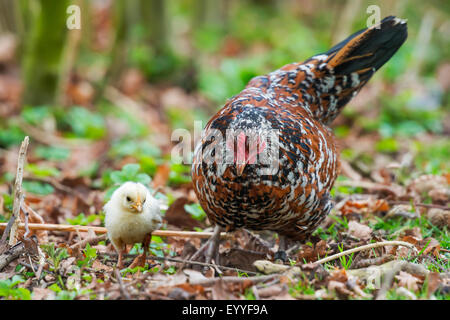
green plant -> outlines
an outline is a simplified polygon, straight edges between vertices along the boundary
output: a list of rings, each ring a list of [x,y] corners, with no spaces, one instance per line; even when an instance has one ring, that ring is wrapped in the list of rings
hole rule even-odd
[[[31,173],[35,176],[40,177],[56,177],[60,174],[59,170],[53,167],[45,166],[39,166],[33,163],[31,163],[26,165],[25,170]]]
[[[78,294],[76,290],[64,290],[57,284],[55,283],[48,287],[48,288],[53,291],[55,292],[56,296],[55,295],[56,300],[74,300]]]
[[[81,213],[72,219],[68,218],[67,221],[69,224],[74,225],[80,225],[87,226],[98,218],[102,219],[100,215],[90,215],[86,217],[84,213]]]
[[[342,256],[339,258],[342,266],[345,270],[348,270],[350,267],[353,261],[354,252],[353,254],[352,252],[351,256],[350,254],[348,259],[346,255]],[[343,252],[343,244],[339,245],[338,244],[338,248],[340,252]]]
[[[69,109],[68,113],[65,113],[62,120],[67,125],[72,129],[73,134],[68,135],[71,136],[92,139],[99,139],[103,137],[106,133],[106,128],[104,119],[102,115],[95,113],[91,112],[85,108],[76,106]]]
[[[0,297],[4,297],[11,300],[31,300],[31,294],[29,290],[25,288],[15,288],[19,284],[25,282],[24,278],[18,275],[14,275],[11,279],[0,280]]]
[[[130,181],[137,182],[147,185],[151,182],[150,176],[145,173],[140,173],[140,164],[128,164],[124,166],[123,165],[122,170],[118,171],[114,171],[110,173],[110,180],[114,185],[109,188],[108,189],[105,195],[105,200],[109,200],[115,190],[121,185],[126,182]]]
[[[200,205],[201,204],[195,203],[191,204],[188,204],[184,205],[184,209],[195,219],[201,221],[205,220],[206,216],[206,214]]]
[[[49,258],[51,263],[50,270],[53,271],[57,271],[62,260],[63,260],[69,257],[69,255],[66,248],[64,248],[60,247],[56,248],[54,243],[50,243],[48,244],[42,244],[41,247],[45,253],[46,253]]]
[[[85,249],[81,252],[83,252],[84,259],[80,260],[77,261],[77,266],[80,267],[87,267],[91,266],[93,262],[97,257],[97,249],[91,247],[89,243],[87,243]]]
[[[36,156],[47,160],[60,161],[67,160],[70,155],[70,150],[66,148],[51,146],[37,146],[35,150],[34,151]]]
[[[48,195],[54,192],[54,188],[50,184],[38,181],[30,181],[24,180],[23,183],[23,188],[28,192],[40,195]]]

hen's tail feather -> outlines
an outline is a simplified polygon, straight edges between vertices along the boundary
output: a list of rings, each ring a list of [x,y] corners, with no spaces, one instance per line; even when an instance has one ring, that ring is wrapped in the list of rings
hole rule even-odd
[[[359,91],[367,82],[375,72],[389,60],[405,41],[407,37],[407,28],[406,21],[389,15],[377,25],[358,31],[323,54],[317,55],[298,65],[300,70],[308,67],[312,73],[305,72],[305,78],[297,86],[303,98],[308,104],[315,117],[324,123],[328,124],[338,115],[340,111]]]

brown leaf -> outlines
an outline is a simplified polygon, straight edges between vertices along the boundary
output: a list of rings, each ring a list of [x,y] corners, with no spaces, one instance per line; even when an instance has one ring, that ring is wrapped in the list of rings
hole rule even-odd
[[[446,226],[450,229],[450,211],[448,210],[444,210],[436,208],[431,208],[433,209],[429,209],[427,214],[428,218],[432,224],[437,226],[438,227],[442,228]]]
[[[49,299],[49,298],[54,296],[54,292],[52,290],[45,288],[41,288],[37,287],[33,289],[32,300],[44,300]]]
[[[353,236],[358,238],[362,240],[369,240],[371,237],[372,230],[370,227],[352,220],[348,224],[349,233]]]
[[[177,287],[181,288],[186,291],[190,293],[200,294],[204,294],[205,290],[203,286],[199,285],[192,285],[188,283],[185,283],[177,285]]]
[[[220,255],[220,261],[221,265],[228,267],[232,267],[252,271],[258,271],[253,264],[256,260],[261,260],[266,258],[266,254],[259,252],[246,250],[238,248],[231,248]]]
[[[420,228],[418,227],[414,227],[410,229],[406,229],[404,232],[405,236],[410,236],[418,240],[421,240],[422,238],[422,233]]]
[[[194,227],[202,227],[202,225],[199,221],[194,219],[184,208],[184,205],[189,203],[186,197],[182,197],[177,199],[174,203],[172,203],[166,212],[165,216],[165,220],[167,220],[168,224],[176,226],[183,229],[190,230],[194,229]]]
[[[428,254],[432,254],[436,257],[439,257],[440,245],[439,241],[433,238],[429,237],[417,242],[419,243],[415,246],[417,247],[419,251],[423,250],[422,254],[426,255]]]
[[[427,298],[428,298],[437,290],[442,281],[440,277],[440,274],[436,272],[430,272],[429,276],[428,274],[428,279]]]
[[[236,300],[236,299],[235,295],[230,292],[225,284],[222,280],[218,280],[211,289],[212,297],[213,300]]]
[[[286,291],[286,286],[282,286],[278,284],[258,289],[258,293],[261,298],[265,298],[270,297],[277,296]]]
[[[330,276],[330,281],[335,281],[345,283],[348,281],[348,277],[345,269],[338,269],[334,271],[333,271]]]
[[[351,291],[347,289],[345,283],[337,281],[331,280],[328,283],[328,290],[332,292],[333,291],[335,291],[340,297],[344,297],[346,298],[350,296],[353,297],[355,294]]]
[[[417,217],[417,213],[413,210],[411,205],[404,205],[400,204],[402,205],[396,205],[386,214],[385,218],[396,217],[403,217],[411,219]]]
[[[327,245],[326,241],[322,240],[321,240],[315,244],[313,249],[312,247],[307,245],[303,245],[297,256],[297,261],[302,261],[306,260],[308,262],[313,262],[326,255]]]
[[[349,199],[339,208],[343,216],[348,215],[354,213],[365,214],[381,212],[385,212],[389,210],[390,207],[386,200],[382,199],[374,199],[373,197],[369,197],[369,198],[361,200],[353,200]]]
[[[98,260],[94,260],[93,265],[92,263],[92,268],[97,271],[113,272],[113,268],[102,263]]]
[[[170,169],[169,165],[165,164],[163,164],[158,167],[153,180],[153,186],[156,190],[156,188],[166,186],[169,178],[170,173]]]
[[[407,189],[411,191],[420,196],[424,193],[429,193],[430,191],[436,189],[445,188],[449,185],[445,176],[429,175],[423,175],[411,181],[407,187]]]
[[[421,283],[421,280],[410,274],[406,272],[402,271],[400,271],[398,275],[394,277],[398,280],[399,287],[400,286],[405,287],[409,290],[413,291],[414,292],[418,290],[418,283]]]

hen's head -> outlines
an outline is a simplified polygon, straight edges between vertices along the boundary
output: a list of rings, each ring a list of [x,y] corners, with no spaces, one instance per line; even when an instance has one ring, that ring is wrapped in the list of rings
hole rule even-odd
[[[237,175],[241,176],[247,164],[256,164],[258,160],[258,155],[265,151],[266,151],[267,145],[266,141],[268,132],[272,129],[270,123],[256,108],[245,108],[244,109],[231,124],[229,129],[226,134],[226,144],[227,152],[233,155],[233,162],[236,167]]]
[[[126,182],[114,192],[111,198],[112,203],[117,201],[121,206],[123,210],[131,213],[138,214],[143,211],[143,206],[147,200],[148,190],[144,185],[140,183],[130,182]]]

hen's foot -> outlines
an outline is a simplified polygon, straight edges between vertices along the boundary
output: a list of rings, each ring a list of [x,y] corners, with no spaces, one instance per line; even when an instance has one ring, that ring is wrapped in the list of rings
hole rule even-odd
[[[274,255],[274,261],[281,260],[281,262],[285,263],[288,262],[288,258],[287,254],[285,250],[278,250]]]
[[[200,249],[188,260],[208,263],[212,263],[211,262],[214,255],[214,262],[218,265],[219,255],[219,250],[218,250],[220,242],[220,234],[222,230],[221,226],[216,225],[214,229],[213,234],[207,241],[207,242],[200,247]]]

